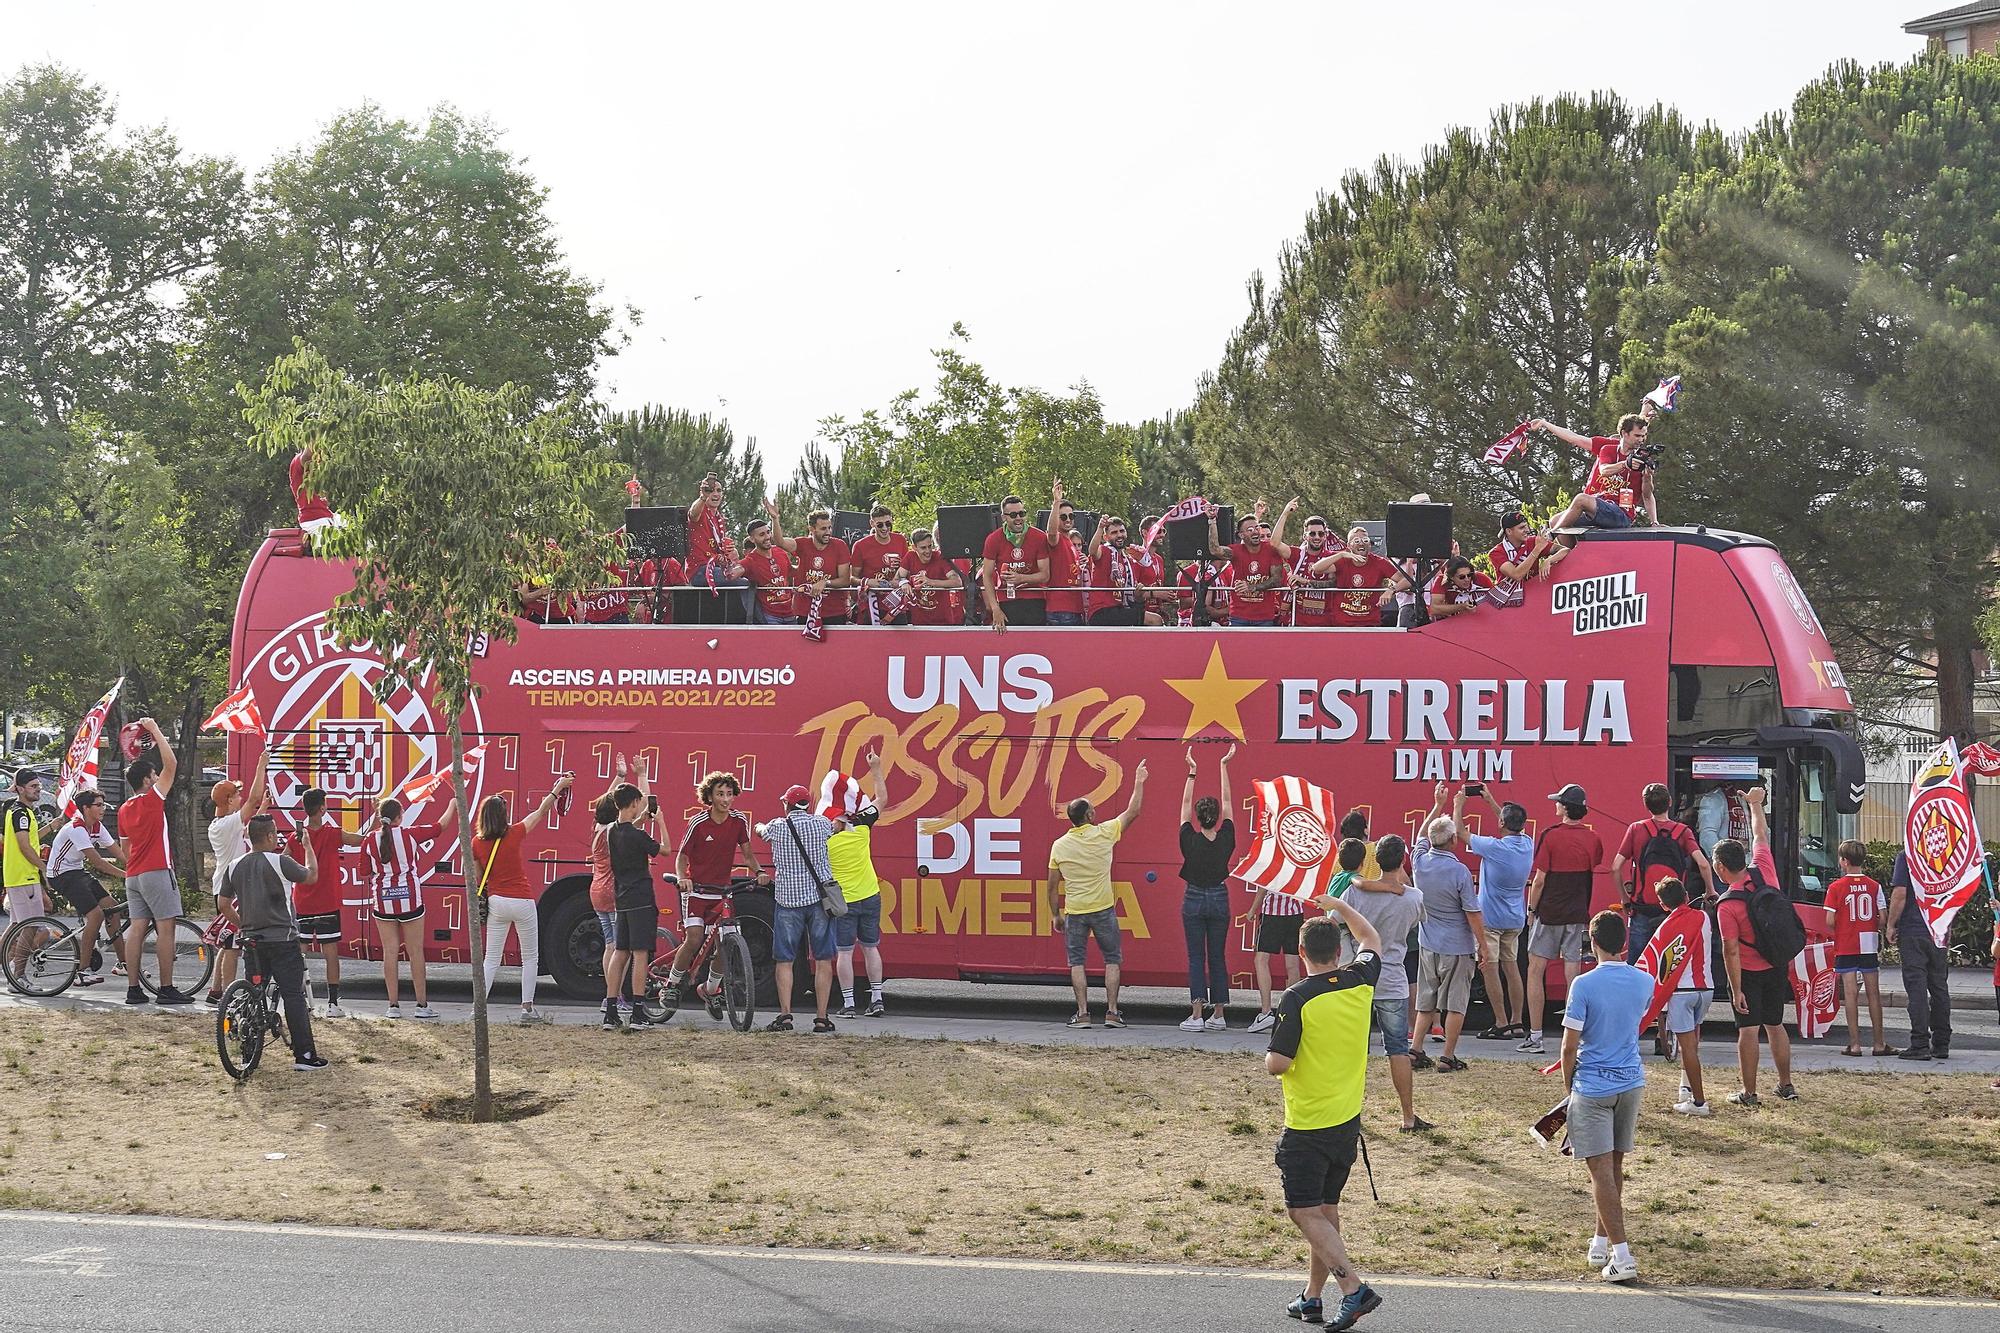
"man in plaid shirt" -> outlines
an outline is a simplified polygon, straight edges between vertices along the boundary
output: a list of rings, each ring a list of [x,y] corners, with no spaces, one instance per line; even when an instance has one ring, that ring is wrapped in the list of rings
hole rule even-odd
[[[779,1008],[776,1017],[765,1027],[768,1032],[792,1032],[793,964],[802,941],[806,943],[814,963],[815,1034],[832,1033],[836,1027],[828,1016],[834,957],[838,951],[833,922],[826,909],[821,886],[834,884],[827,853],[827,840],[843,826],[807,809],[811,797],[805,786],[793,785],[782,796],[783,814],[756,830],[772,846],[776,910],[773,925],[773,956]]]

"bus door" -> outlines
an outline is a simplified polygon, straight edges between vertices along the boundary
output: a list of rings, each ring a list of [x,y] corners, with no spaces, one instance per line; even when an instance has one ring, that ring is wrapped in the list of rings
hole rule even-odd
[[[1722,741],[1671,747],[1671,783],[1676,817],[1693,827],[1706,854],[1721,837],[1748,837],[1748,810],[1741,793],[1754,785],[1765,788],[1772,852],[1785,890],[1796,902],[1822,903],[1826,886],[1839,874],[1835,850],[1842,838],[1850,835],[1859,802],[1854,778],[1861,771],[1859,749],[1841,733],[1789,727],[1759,729],[1755,743],[1737,745]],[[1814,733],[1795,738],[1789,732]]]

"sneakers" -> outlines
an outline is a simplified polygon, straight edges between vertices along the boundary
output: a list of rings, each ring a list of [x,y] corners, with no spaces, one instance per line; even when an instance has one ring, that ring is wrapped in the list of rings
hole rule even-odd
[[[1191,1016],[1181,1021],[1178,1026],[1184,1032],[1197,1033],[1205,1030],[1205,1020],[1198,1016]]]
[[[155,993],[154,1002],[161,1006],[173,1006],[193,1004],[195,999],[170,985],[159,988]]]
[[[1308,1297],[1302,1293],[1290,1302],[1286,1308],[1286,1314],[1293,1319],[1312,1324],[1324,1324],[1323,1302],[1321,1298]]]
[[[600,1026],[603,1031],[620,1031],[623,1025],[617,1011],[613,1008],[607,1007],[603,1012]]]
[[[1545,1053],[1542,1039],[1535,1035],[1530,1035],[1519,1043],[1516,1049],[1522,1052],[1540,1055]]]
[[[1122,1029],[1127,1026],[1121,1012],[1117,1010],[1107,1009],[1104,1019],[1104,1027]]]
[[[834,1033],[837,1027],[831,1018],[815,1018],[813,1032],[821,1035]]]
[[[844,1005],[835,1016],[839,1018],[851,1020],[860,1017],[853,1004],[849,1003]]]
[[[384,1013],[385,1018],[393,1020],[400,1019],[402,1015],[399,1004],[395,1002],[391,1002],[386,1005]]]
[[[1795,1101],[1799,1099],[1799,1095],[1792,1083],[1783,1083],[1777,1088],[1776,1093],[1781,1100],[1790,1101]]]
[[[427,1020],[434,1020],[439,1016],[428,1004],[418,1004],[413,1013],[414,1019]]]
[[[1327,1327],[1337,1333],[1352,1328],[1360,1318],[1378,1308],[1383,1300],[1368,1284],[1363,1283],[1355,1292],[1342,1298],[1335,1318],[1327,1322]]]
[[[1093,1025],[1089,1013],[1074,1013],[1067,1021],[1067,1026],[1074,1029],[1083,1028],[1087,1029]]]
[[[1275,1014],[1269,1010],[1259,1012],[1248,1025],[1247,1032],[1254,1034],[1269,1032],[1275,1025]]]
[[[1628,1283],[1636,1280],[1638,1276],[1638,1267],[1635,1260],[1620,1261],[1613,1259],[1601,1269],[1601,1276],[1605,1281],[1615,1283]]]
[[[1761,1106],[1761,1100],[1757,1094],[1745,1091],[1730,1093],[1726,1099],[1728,1103],[1745,1108],[1753,1109]]]
[[[532,1009],[522,1009],[517,1023],[522,1026],[549,1025],[554,1023],[553,1017],[543,1012]]]
[[[1592,1268],[1601,1269],[1610,1261],[1610,1250],[1608,1238],[1597,1236],[1592,1239],[1587,1251],[1587,1262]]]
[[[1898,1053],[1898,1059],[1913,1061],[1929,1061],[1934,1057],[1929,1047],[1912,1046]]]
[[[697,992],[704,1001],[707,1014],[715,1021],[721,1021],[724,1015],[724,992],[719,984],[709,991],[704,991],[699,988]]]
[[[794,1030],[793,1014],[782,1013],[775,1016],[763,1029],[766,1033],[788,1033]]]
[[[212,990],[204,995],[202,1002],[211,1007],[218,1005],[220,1003],[222,996],[220,991]]]
[[[1672,1106],[1674,1112],[1687,1116],[1698,1117],[1707,1117],[1712,1115],[1712,1108],[1705,1102],[1696,1102],[1689,1096],[1685,1095]]]
[[[1692,1091],[1688,1083],[1684,1079],[1679,1086],[1676,1101],[1681,1102],[1689,1102],[1693,1100]]]
[[[885,1016],[884,1002],[880,999],[873,999],[864,1012],[864,1016],[870,1018],[879,1018]]]
[[[336,1003],[330,1003],[325,1006],[322,1017],[329,1019],[343,1019],[347,1016],[344,1010]]]
[[[295,1071],[304,1072],[314,1072],[326,1069],[329,1063],[325,1058],[315,1053],[310,1053],[295,1058],[292,1066]]]
[[[128,987],[125,1003],[129,1005],[143,1005],[149,1003],[149,998],[141,986],[132,985]],[[1928,1051],[1923,1058],[1928,1059]]]
[[[1224,1031],[1228,1028],[1226,1016],[1220,1013],[1210,1015],[1203,1020],[1203,1030],[1208,1031]]]
[[[678,1010],[681,1003],[681,993],[682,981],[670,979],[664,985],[661,999],[662,1007],[671,1010]]]
[[[635,1004],[625,1022],[625,1026],[628,1031],[643,1030],[649,1030],[657,1026],[646,1014],[642,1008]]]
[[[1432,1069],[1437,1062],[1423,1050],[1414,1050],[1410,1056],[1412,1070],[1418,1071]]]
[[[1942,1045],[1938,1045],[1933,1048],[1932,1055],[1934,1060],[1943,1061],[1950,1059],[1949,1047]]]

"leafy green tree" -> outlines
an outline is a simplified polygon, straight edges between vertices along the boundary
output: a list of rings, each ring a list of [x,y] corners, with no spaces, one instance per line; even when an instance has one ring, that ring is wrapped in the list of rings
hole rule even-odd
[[[1105,423],[1101,400],[1086,381],[1065,398],[1030,389],[1015,390],[1012,397],[1014,423],[1009,448],[1008,479],[1014,491],[1042,505],[1055,477],[1063,478],[1067,500],[1079,509],[1123,514],[1140,476],[1130,435]]]
[[[695,498],[700,480],[711,471],[722,480],[724,492],[724,511],[733,533],[739,533],[752,518],[762,517],[767,488],[762,455],[754,439],[746,439],[739,449],[728,422],[680,409],[649,404],[635,412],[612,412],[607,422],[615,455],[645,487],[645,504],[687,506]]]
[[[1850,675],[1889,694],[1935,688],[1942,731],[1965,738],[1972,733],[1977,622],[2000,582],[2000,442],[1994,423],[2000,420],[2000,61],[1986,55],[1962,61],[1924,56],[1900,67],[1838,64],[1746,137],[1737,160],[1711,164],[1685,182],[1664,205],[1657,260],[1626,293],[1622,369],[1610,397],[1628,401],[1666,372],[1685,375],[1681,411],[1658,430],[1670,449],[1666,485],[1682,512],[1773,538],[1804,580]]]
[[[1192,412],[1169,412],[1165,417],[1150,419],[1135,426],[1119,426],[1112,429],[1127,433],[1139,477],[1130,501],[1130,519],[1135,522],[1148,514],[1161,514],[1181,499],[1207,491],[1210,483],[1201,465],[1195,443],[1195,418]]]
[[[1484,448],[1532,414],[1581,428],[1612,407],[1605,394],[1618,365],[1617,300],[1631,265],[1651,256],[1658,201],[1684,171],[1726,157],[1726,143],[1711,129],[1698,133],[1669,108],[1635,109],[1610,93],[1535,101],[1498,110],[1484,131],[1456,130],[1413,163],[1385,158],[1320,198],[1300,239],[1283,248],[1274,281],[1251,278],[1249,315],[1202,386],[1195,422],[1197,453],[1211,480],[1237,494],[1302,495],[1337,523],[1381,513],[1385,504],[1420,491],[1457,505],[1464,535],[1488,535],[1493,517],[1509,506],[1547,497],[1580,474],[1581,455],[1544,441],[1505,471],[1481,465]]]
[[[452,784],[468,840],[475,816],[465,800],[463,714],[476,691],[471,644],[479,634],[511,642],[517,634],[517,587],[534,582],[564,595],[588,589],[613,553],[610,540],[598,534],[592,500],[618,480],[616,463],[604,456],[596,417],[572,401],[542,409],[533,389],[504,384],[492,389],[414,375],[372,387],[337,369],[302,341],[294,354],[278,359],[258,390],[243,389],[254,447],[269,457],[286,457],[311,445],[310,483],[346,521],[319,538],[323,556],[355,563],[355,586],[339,596],[328,617],[331,630],[346,641],[376,644],[385,663],[384,688],[429,689],[449,726]],[[493,1119],[485,989],[474,986],[474,1121]],[[475,977],[484,969],[484,934],[475,917],[467,922]]]
[[[834,419],[821,423],[835,452],[831,452],[818,441],[808,441],[791,478],[780,487],[774,499],[787,533],[802,532],[806,515],[819,507],[832,511],[867,512],[874,502],[887,494],[883,476],[879,420],[870,409],[859,421],[847,423]]]

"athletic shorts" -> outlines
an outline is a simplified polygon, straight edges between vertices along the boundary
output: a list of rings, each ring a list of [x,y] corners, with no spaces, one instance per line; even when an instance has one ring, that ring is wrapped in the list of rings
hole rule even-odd
[[[836,947],[842,951],[859,944],[872,947],[880,944],[882,900],[879,892],[859,900],[849,901],[847,914],[833,919]]]
[[[1065,915],[1065,938],[1067,963],[1072,968],[1086,966],[1088,941],[1094,935],[1097,940],[1104,964],[1108,966],[1122,964],[1122,937],[1115,906],[1095,912],[1081,914],[1071,913]]]
[[[621,951],[651,953],[657,948],[658,921],[659,914],[656,907],[649,906],[621,907],[615,914],[612,947]]]
[[[1743,994],[1748,1006],[1747,1011],[1736,1010],[1738,1031],[1761,1026],[1775,1026],[1783,1024],[1785,1004],[1792,997],[1788,971],[1772,968],[1742,971]]]
[[[49,885],[73,906],[79,916],[86,915],[108,899],[109,895],[90,871],[80,868],[56,876]]]
[[[1713,1000],[1713,991],[1676,991],[1669,999],[1662,1012],[1662,1021],[1666,1031],[1678,1035],[1699,1031],[1705,1016]]]
[[[1375,998],[1372,1003],[1372,1021],[1380,1032],[1385,1057],[1410,1056],[1410,1021],[1407,997],[1390,1000]]]
[[[1558,959],[1581,962],[1584,956],[1586,927],[1583,923],[1552,925],[1536,920],[1530,926],[1529,953],[1531,957],[1552,960]]]
[[[1255,947],[1255,953],[1275,955],[1294,954],[1298,952],[1300,934],[1305,917],[1303,913],[1286,915],[1260,914]]]
[[[1309,1130],[1285,1128],[1276,1146],[1275,1159],[1282,1179],[1286,1208],[1307,1209],[1337,1204],[1356,1158],[1360,1134],[1359,1116],[1336,1126]]]
[[[298,933],[301,941],[311,943],[340,942],[343,938],[340,912],[309,915],[298,918]]]
[[[1475,956],[1438,953],[1430,950],[1420,950],[1416,1006],[1419,1013],[1464,1013],[1468,1006],[1473,975],[1477,970]]]
[[[681,892],[683,929],[691,929],[698,926],[705,928],[714,925],[720,916],[724,900],[720,895],[698,892],[694,888]]]
[[[1011,627],[1026,626],[1043,626],[1047,624],[1045,603],[1038,597],[1000,601],[1000,606],[1007,625]]]
[[[377,920],[404,923],[423,920],[426,909],[422,906],[418,906],[410,910],[399,912],[394,912],[375,910],[373,914]]]
[[[1612,1152],[1631,1153],[1634,1149],[1636,1125],[1643,1089],[1634,1088],[1608,1097],[1571,1096],[1566,1127],[1573,1155],[1580,1161]]]
[[[126,879],[127,905],[131,921],[171,921],[183,914],[178,885],[172,872],[167,869],[128,875]]]
[[[1836,974],[1845,975],[1850,974],[1863,975],[1876,974],[1880,970],[1879,955],[1875,953],[1837,955],[1834,960],[1834,969]]]
[[[10,886],[5,889],[6,912],[13,923],[31,918],[47,915],[46,897],[40,883]]]

